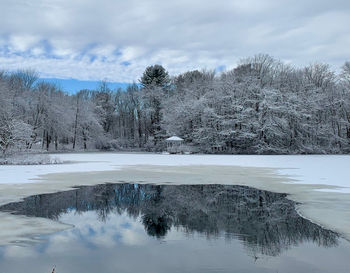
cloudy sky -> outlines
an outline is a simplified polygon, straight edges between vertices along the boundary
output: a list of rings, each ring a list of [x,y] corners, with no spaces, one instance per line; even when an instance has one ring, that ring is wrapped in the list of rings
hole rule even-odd
[[[350,60],[350,0],[216,0],[177,0],[171,1],[155,0],[0,0],[0,69],[34,68],[39,71],[42,77],[57,78],[71,78],[81,80],[104,80],[116,82],[130,82],[139,79],[146,66],[157,63],[162,64],[172,75],[191,69],[228,69],[234,67],[240,59],[259,53],[266,53],[284,61],[300,66],[309,64],[317,61],[330,63],[333,67],[340,67],[346,60]]]

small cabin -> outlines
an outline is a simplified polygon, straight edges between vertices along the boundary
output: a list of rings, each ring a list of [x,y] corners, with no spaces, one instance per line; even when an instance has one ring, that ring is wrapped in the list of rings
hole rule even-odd
[[[167,144],[167,151],[171,153],[176,153],[180,152],[180,149],[183,144],[184,144],[184,139],[181,138],[176,136],[171,136],[173,137],[170,137],[165,140]]]

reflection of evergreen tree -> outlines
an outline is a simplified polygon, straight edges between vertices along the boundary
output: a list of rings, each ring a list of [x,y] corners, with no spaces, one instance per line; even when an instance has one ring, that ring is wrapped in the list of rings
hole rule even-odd
[[[324,229],[299,216],[295,210],[295,203],[287,199],[285,194],[274,193],[241,186],[209,185],[183,185],[179,186],[171,185],[166,186],[133,184],[107,184],[87,187],[81,187],[75,190],[51,194],[46,194],[28,197],[23,202],[13,203],[2,206],[0,210],[31,216],[42,217],[58,220],[60,215],[73,210],[77,213],[92,210],[96,211],[100,220],[104,222],[111,213],[121,214],[126,212],[130,217],[136,218],[140,216],[147,233],[158,238],[164,237],[173,226],[184,229],[186,233],[199,232],[209,237],[224,235],[227,239],[240,238],[251,252],[269,255],[277,255],[292,245],[297,245],[301,242],[306,241],[316,242],[321,246],[332,246],[337,244],[338,234]]]
[[[164,237],[171,228],[171,222],[170,218],[166,215],[158,215],[155,213],[147,213],[142,216],[142,221],[144,225],[148,235],[153,236],[155,236],[159,238]]]
[[[165,236],[167,232],[171,229],[172,223],[172,211],[168,209],[169,208],[163,205],[167,202],[163,193],[164,186],[155,185],[152,188],[148,190],[147,198],[144,202],[142,212],[142,221],[148,234],[160,238]]]

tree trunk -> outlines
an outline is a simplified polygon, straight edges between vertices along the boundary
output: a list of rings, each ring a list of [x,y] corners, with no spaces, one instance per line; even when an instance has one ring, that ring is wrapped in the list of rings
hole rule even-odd
[[[75,118],[74,127],[74,131],[73,142],[72,149],[74,150],[76,145],[77,129],[78,121],[79,105],[78,96],[77,99],[77,105]]]
[[[46,133],[46,150],[49,151],[50,139],[50,137],[47,130]]]
[[[58,138],[56,134],[55,139],[55,149],[57,152],[58,148]]]
[[[83,140],[84,150],[88,149],[87,148],[87,138],[85,133],[83,129],[82,135],[83,133]]]
[[[41,145],[42,143],[42,149],[44,149],[45,142],[46,130],[44,130],[43,132],[42,141]]]

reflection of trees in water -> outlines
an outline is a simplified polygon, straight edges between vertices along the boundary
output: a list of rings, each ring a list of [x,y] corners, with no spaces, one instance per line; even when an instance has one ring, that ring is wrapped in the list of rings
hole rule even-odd
[[[102,222],[112,213],[117,213],[121,214],[125,212],[131,217],[135,218],[141,216],[142,222],[148,234],[159,238],[165,236],[172,226],[179,227],[188,233],[197,232],[204,234],[208,237],[215,237],[223,234],[227,239],[238,238],[254,253],[260,253],[268,255],[277,255],[292,245],[296,245],[304,241],[316,242],[320,246],[332,246],[337,245],[338,237],[336,233],[322,228],[299,216],[295,210],[295,203],[287,199],[285,194],[274,193],[241,186],[209,185],[169,185],[165,186],[133,184],[107,184],[80,188],[75,190],[51,194],[36,195],[26,198],[23,202],[13,203],[3,206],[0,209],[29,216],[43,217],[58,220],[60,215],[73,210],[80,213],[94,209]]]

